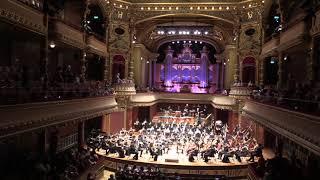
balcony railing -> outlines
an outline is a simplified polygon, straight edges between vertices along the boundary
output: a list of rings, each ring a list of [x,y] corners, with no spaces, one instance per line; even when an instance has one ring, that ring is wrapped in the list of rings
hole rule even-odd
[[[38,82],[32,82],[28,88],[14,85],[4,86],[0,87],[0,105],[9,104],[18,104],[36,102],[63,100],[75,99],[93,97],[97,97],[104,96],[113,95],[113,90],[111,87],[104,85],[104,83],[97,81],[91,81],[93,82],[79,83],[61,83],[53,85],[46,86]]]
[[[254,100],[258,102],[275,106],[295,111],[313,115],[320,115],[320,103],[319,99],[307,100],[295,98],[289,98],[283,97],[276,95],[262,95],[254,94],[250,97]]]
[[[17,0],[20,1],[22,3],[27,4],[25,5],[29,5],[28,6],[41,11],[43,10],[43,0]]]

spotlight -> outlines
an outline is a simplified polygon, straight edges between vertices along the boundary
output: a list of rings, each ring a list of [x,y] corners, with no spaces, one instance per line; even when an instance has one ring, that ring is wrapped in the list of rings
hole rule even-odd
[[[52,49],[55,48],[56,45],[52,40],[49,45],[51,49],[52,47]]]

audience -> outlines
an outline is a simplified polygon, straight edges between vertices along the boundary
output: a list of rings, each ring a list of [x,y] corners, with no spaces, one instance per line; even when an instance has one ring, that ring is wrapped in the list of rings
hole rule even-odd
[[[270,103],[285,107],[294,110],[299,111],[303,111],[309,113],[315,113],[319,112],[320,108],[320,91],[315,88],[313,88],[308,85],[297,84],[295,88],[291,89],[276,90],[275,88],[269,87],[265,87],[259,88],[253,91],[252,96],[253,99],[264,103]]]
[[[80,77],[75,75],[70,65],[66,65],[65,68],[57,67],[56,71],[51,79],[49,79],[46,77],[42,77],[38,78],[36,74],[31,72],[27,66],[21,66],[17,65],[12,67],[6,66],[0,66],[0,104],[12,104],[32,102],[42,101],[57,100],[77,98],[84,97],[88,97],[105,96],[113,94],[113,90],[109,84],[98,81],[81,81]]]

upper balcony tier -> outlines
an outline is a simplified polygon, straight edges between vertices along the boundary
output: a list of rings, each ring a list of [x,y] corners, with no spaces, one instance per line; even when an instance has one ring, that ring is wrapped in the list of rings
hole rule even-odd
[[[0,14],[0,18],[8,22],[16,25],[22,28],[41,34],[45,34],[47,31],[47,27],[45,26],[44,15],[40,10],[42,9],[42,5],[41,1],[35,0],[32,1],[28,0],[1,0]]]

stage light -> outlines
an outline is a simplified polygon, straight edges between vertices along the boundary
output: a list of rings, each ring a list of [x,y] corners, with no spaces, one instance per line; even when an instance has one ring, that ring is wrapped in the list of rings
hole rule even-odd
[[[53,47],[54,49],[56,45],[55,44],[52,40],[49,45],[49,47],[53,49]]]

